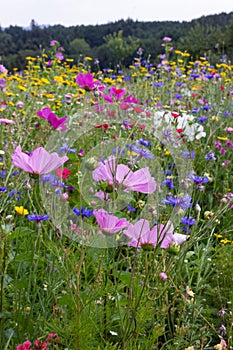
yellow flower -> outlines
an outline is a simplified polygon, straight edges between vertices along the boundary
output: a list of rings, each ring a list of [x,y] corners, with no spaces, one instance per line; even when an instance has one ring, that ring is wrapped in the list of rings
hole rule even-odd
[[[218,239],[222,238],[222,235],[220,234],[214,233],[214,236]]]
[[[217,136],[218,141],[219,140],[226,141],[229,139],[227,137],[223,137]]]
[[[22,206],[15,206],[15,210],[18,215],[20,215],[24,216],[29,214],[28,210],[26,209]]]
[[[226,244],[232,242],[226,238],[225,238],[221,240],[220,239],[220,243]]]

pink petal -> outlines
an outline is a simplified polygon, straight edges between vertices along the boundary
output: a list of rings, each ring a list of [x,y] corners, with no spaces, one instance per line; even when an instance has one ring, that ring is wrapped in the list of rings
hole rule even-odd
[[[147,166],[146,168],[144,168],[140,169],[133,173],[133,172],[128,175],[123,183],[127,190],[131,190],[135,191],[149,194],[154,192],[156,188],[156,183],[154,179],[151,175]]]
[[[11,155],[13,165],[27,172],[32,173],[33,173],[33,169],[29,164],[29,156],[21,151],[21,146],[17,146],[14,152],[15,153]]]

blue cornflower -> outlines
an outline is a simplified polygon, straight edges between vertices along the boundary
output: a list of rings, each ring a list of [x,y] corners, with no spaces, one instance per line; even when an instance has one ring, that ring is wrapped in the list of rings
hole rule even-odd
[[[169,205],[172,205],[172,207],[179,207],[185,210],[191,207],[192,206],[191,199],[192,201],[192,197],[189,195],[185,195],[182,197],[174,197],[170,195],[168,195],[166,199],[162,199],[162,203]]]
[[[198,120],[198,122],[203,123],[207,121],[209,119],[205,116],[201,117],[199,117]]]
[[[112,153],[117,155],[118,156],[122,155],[127,151],[125,149],[121,149],[121,147],[117,147],[112,149]]]
[[[62,146],[57,152],[59,154],[64,152],[65,153],[75,153],[76,151],[76,149],[74,148],[69,148],[69,147],[67,143],[64,143]]]
[[[204,177],[197,176],[191,173],[189,176],[189,177],[194,183],[199,184],[203,184],[209,182],[209,181],[208,177],[204,176]]]
[[[208,152],[210,153],[206,154],[204,158],[207,160],[211,160],[215,161],[216,159],[214,152]]]
[[[53,174],[42,174],[44,175],[40,176],[40,181],[43,182],[50,182],[55,181],[53,180],[57,177]]]
[[[193,78],[200,78],[200,75],[198,74],[192,73],[190,76]]]
[[[27,217],[27,219],[31,221],[35,221],[38,225],[40,222],[41,221],[45,221],[49,219],[49,216],[47,215],[35,215],[33,212],[31,215],[30,213]]]
[[[193,151],[188,152],[190,151],[183,151],[182,154],[183,154],[183,158],[187,160],[188,159],[194,159],[195,157],[195,152]]]
[[[11,176],[15,176],[21,173],[19,171],[15,171],[11,173]]]
[[[194,218],[185,216],[186,217],[181,218],[181,224],[186,225],[190,227],[196,224],[196,220]]]
[[[73,210],[74,214],[78,215],[76,216],[87,217],[87,218],[93,215],[93,210],[91,209],[86,209],[85,206],[82,206],[80,211],[76,206]]]
[[[175,98],[178,99],[182,99],[182,94],[175,94]]]
[[[136,212],[136,208],[130,206],[130,204],[128,204],[127,207],[128,211],[132,212]]]
[[[6,192],[7,191],[7,187],[1,187],[0,190],[0,192]]]
[[[191,232],[191,231],[188,227],[182,226],[180,228],[181,232],[182,231],[186,234],[190,234]]]
[[[21,199],[20,194],[22,194],[22,192],[20,191],[12,190],[8,195],[8,197],[12,198],[13,197],[17,198],[16,199],[16,200],[20,200]]]
[[[0,176],[3,180],[4,179],[6,175],[6,171],[4,170],[0,170]]]
[[[133,152],[141,156],[142,157],[149,159],[154,159],[154,155],[152,154],[151,153],[148,149],[141,148],[137,148],[137,146],[135,145],[128,145],[127,147]]]
[[[168,176],[172,175],[172,171],[167,169],[165,169],[164,172],[165,175]]]
[[[137,141],[137,143],[146,147],[150,146],[151,143],[150,140],[140,139]]]
[[[169,189],[174,188],[174,184],[172,179],[167,179],[162,182],[162,186],[167,186]]]
[[[156,87],[160,87],[164,86],[164,82],[156,82],[158,83],[153,83],[153,86]]]
[[[192,111],[192,113],[198,113],[200,110],[200,108],[193,108]]]

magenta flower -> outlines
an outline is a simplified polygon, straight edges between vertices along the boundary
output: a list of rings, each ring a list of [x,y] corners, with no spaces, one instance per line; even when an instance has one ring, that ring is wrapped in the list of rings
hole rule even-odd
[[[164,42],[171,42],[172,40],[172,38],[168,37],[165,36],[163,39]]]
[[[76,83],[82,88],[88,90],[94,90],[99,84],[100,86],[100,82],[97,80],[94,81],[91,73],[83,74],[85,73],[79,73],[76,78]]]
[[[31,350],[31,347],[32,343],[28,340],[26,340],[23,344],[19,344],[16,348],[16,350]]]
[[[50,43],[51,46],[53,46],[57,44],[58,42],[55,40],[51,40]]]
[[[129,225],[129,222],[124,218],[120,219],[115,216],[108,214],[108,212],[103,209],[98,209],[100,210],[94,210],[93,213],[100,228],[101,228],[101,232],[99,233],[107,233],[114,234],[121,231]]]
[[[126,90],[122,88],[118,89],[114,86],[113,85],[110,89],[110,95],[111,97],[115,97],[117,100],[121,100],[124,95],[126,94]]]
[[[57,52],[59,53],[55,53],[57,54],[55,55],[57,59],[59,59],[61,62],[64,58],[64,57],[62,53],[61,52]]]
[[[101,181],[107,181],[111,184],[122,184],[125,190],[126,191],[130,190],[148,194],[154,192],[156,188],[156,184],[155,180],[151,175],[148,167],[143,168],[138,170],[134,172],[127,166],[123,164],[116,164],[116,159],[114,156],[110,156],[104,164],[100,163],[99,167],[94,170],[92,174],[93,178],[96,182]]]
[[[0,119],[0,123],[9,124],[14,124],[14,121],[7,119]]]
[[[54,170],[58,168],[63,164],[70,158],[64,156],[60,158],[57,153],[54,152],[50,154],[42,147],[37,148],[29,155],[21,151],[21,146],[17,146],[13,155],[11,156],[13,165],[23,170],[32,174],[36,174],[40,175],[49,173]]]
[[[173,233],[174,229],[172,224],[169,221],[165,226],[161,224],[156,225],[150,230],[149,220],[141,219],[134,224],[130,224],[127,229],[123,233],[131,240],[128,242],[128,246],[132,246],[138,248],[145,246],[157,247],[155,246],[160,243],[160,247],[165,249],[169,248],[170,245],[174,243],[178,245],[182,244],[187,238],[187,236],[182,234]]]
[[[67,128],[65,125],[66,120],[67,122],[67,117],[61,118],[57,118],[56,114],[51,111],[50,108],[46,107],[41,110],[39,110],[37,111],[37,115],[41,118],[48,120],[48,121],[52,126],[55,129],[61,128],[62,130],[66,130]]]

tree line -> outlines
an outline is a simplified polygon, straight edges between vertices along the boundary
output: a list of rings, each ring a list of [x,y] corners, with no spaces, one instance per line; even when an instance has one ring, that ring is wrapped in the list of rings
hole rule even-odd
[[[40,26],[33,20],[31,21],[30,28],[23,28],[19,26],[10,26],[7,28],[0,28],[0,64],[4,64],[10,71],[15,67],[20,69],[24,69],[26,64],[25,58],[29,56],[33,57],[40,56],[49,49],[51,40],[57,40],[64,49],[65,57],[73,58],[76,65],[84,56],[89,56],[96,60],[101,69],[106,68],[114,68],[120,63],[125,66],[130,65],[139,48],[142,48],[141,53],[145,59],[156,60],[164,50],[161,45],[163,37],[167,36],[172,38],[172,42],[176,50],[186,51],[191,54],[191,59],[196,59],[203,55],[207,55],[210,61],[214,64],[223,58],[232,61],[233,57],[233,12],[229,13],[223,13],[216,15],[203,16],[197,19],[190,21],[163,21],[145,22],[135,21],[131,19],[123,20],[100,25],[81,25],[66,27],[61,25],[45,26]]]

